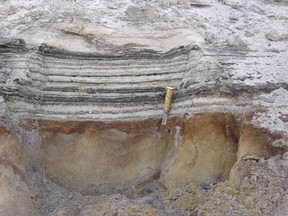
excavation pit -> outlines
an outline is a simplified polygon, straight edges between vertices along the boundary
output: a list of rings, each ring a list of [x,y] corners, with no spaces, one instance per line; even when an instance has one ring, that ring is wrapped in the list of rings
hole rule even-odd
[[[132,206],[142,209],[137,203],[152,203],[154,208],[163,210],[166,215],[182,215],[181,211],[193,211],[198,207],[204,209],[208,206],[214,205],[214,198],[219,197],[222,201],[232,194],[249,209],[256,214],[258,210],[248,196],[253,196],[253,188],[259,186],[268,190],[267,184],[272,184],[269,175],[286,185],[285,158],[287,147],[278,145],[288,140],[284,133],[272,132],[263,128],[258,128],[251,124],[252,114],[237,116],[230,113],[222,113],[200,113],[190,116],[186,114],[183,118],[170,116],[166,125],[162,125],[161,118],[148,119],[140,121],[103,122],[91,121],[22,120],[16,123],[7,119],[2,119],[3,124],[0,128],[0,146],[1,160],[0,191],[4,198],[0,204],[0,212],[11,212],[11,215],[32,215],[32,211],[37,211],[37,215],[51,215],[46,212],[55,212],[52,216],[57,216],[64,211],[73,211],[73,215],[91,215],[79,213],[81,209],[74,209],[75,203],[82,203],[83,207],[80,212],[96,212],[107,208],[111,209],[116,208],[113,203],[120,208]],[[281,191],[279,184],[275,183],[273,190]],[[148,211],[156,212],[151,206],[146,206]],[[16,203],[14,197],[20,197],[20,201]],[[262,181],[258,185],[253,181]],[[141,210],[141,215],[147,215]],[[58,209],[52,210],[56,205]]]
[[[155,180],[159,181],[165,188],[172,188],[180,184],[193,182],[199,184],[228,178],[230,171],[237,159],[237,155],[239,135],[239,127],[233,115],[220,113],[197,114],[188,119],[171,118],[164,127],[161,123],[161,119],[151,119],[143,121],[123,122],[71,122],[39,121],[40,132],[43,139],[43,155],[42,163],[45,168],[47,177],[58,184],[71,190],[91,195],[100,194],[109,194],[123,192],[132,187],[136,187]]]

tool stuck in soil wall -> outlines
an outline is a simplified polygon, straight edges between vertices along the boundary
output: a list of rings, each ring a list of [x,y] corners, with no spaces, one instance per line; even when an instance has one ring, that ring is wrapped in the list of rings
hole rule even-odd
[[[166,93],[164,105],[164,112],[162,118],[162,125],[166,125],[168,117],[168,114],[171,108],[172,99],[173,95],[173,89],[174,91],[173,87],[167,87],[166,89]]]

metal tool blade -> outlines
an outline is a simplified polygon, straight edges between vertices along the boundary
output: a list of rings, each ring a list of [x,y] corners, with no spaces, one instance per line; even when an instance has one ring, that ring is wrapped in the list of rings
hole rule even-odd
[[[162,125],[166,125],[167,123],[168,117],[168,113],[163,113],[162,120]]]

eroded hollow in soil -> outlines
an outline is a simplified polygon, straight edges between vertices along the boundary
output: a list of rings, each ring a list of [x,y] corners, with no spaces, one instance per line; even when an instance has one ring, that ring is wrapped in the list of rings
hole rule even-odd
[[[132,187],[139,187],[157,179],[164,187],[171,188],[184,183],[207,183],[227,179],[233,166],[237,159],[239,135],[239,125],[232,114],[216,113],[196,114],[189,119],[181,118],[172,118],[164,127],[159,119],[152,119],[135,122],[69,122],[39,121],[40,132],[43,139],[43,148],[44,154],[42,162],[45,168],[47,177],[62,186],[66,187],[70,190],[92,195],[102,193],[108,194],[122,192]]]
[[[225,215],[232,205],[244,215],[256,215],[261,211],[268,215],[278,198],[270,200],[270,194],[275,192],[280,193],[287,188],[287,174],[286,170],[287,156],[287,136],[283,133],[269,131],[268,129],[255,127],[250,121],[253,114],[237,116],[230,113],[199,113],[188,117],[170,117],[166,126],[161,125],[161,119],[150,119],[139,121],[105,122],[87,121],[70,121],[22,120],[16,124],[10,119],[4,119],[0,129],[0,190],[3,198],[0,203],[0,211],[14,215],[47,215],[58,216],[63,211],[70,215],[94,215],[107,208],[113,212],[123,208],[138,208],[143,210],[137,215],[147,215],[143,209],[145,205],[151,212],[163,212],[155,215],[186,215],[185,211],[208,211],[209,215],[213,215],[210,210],[217,211],[221,215]],[[285,204],[281,201],[275,211],[281,210]],[[226,203],[225,207],[219,205],[220,201]],[[95,213],[84,214],[87,210]],[[19,201],[15,201],[15,197],[19,197]],[[119,203],[113,207],[112,203]]]

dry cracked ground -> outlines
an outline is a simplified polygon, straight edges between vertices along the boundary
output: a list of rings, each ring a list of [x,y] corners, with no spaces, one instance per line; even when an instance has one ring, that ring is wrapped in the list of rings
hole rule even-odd
[[[250,216],[288,216],[288,4],[287,0],[124,0],[51,0],[0,0],[0,216],[139,216],[143,215],[160,216],[229,216],[233,215]],[[167,124],[161,124],[166,86],[174,87],[173,101]]]

